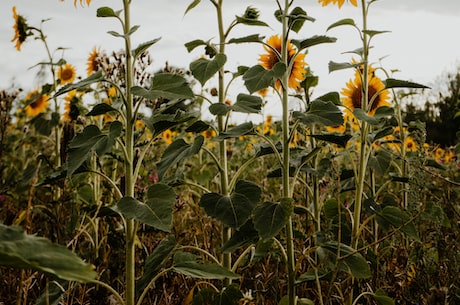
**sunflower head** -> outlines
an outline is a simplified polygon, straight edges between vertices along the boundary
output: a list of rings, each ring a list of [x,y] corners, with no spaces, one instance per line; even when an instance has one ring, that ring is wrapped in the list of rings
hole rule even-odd
[[[15,42],[15,47],[19,52],[21,49],[22,44],[26,41],[27,37],[31,35],[32,34],[28,32],[29,28],[27,21],[22,15],[17,14],[16,7],[17,6],[13,6],[12,10],[13,12],[14,23],[13,27],[14,31],[14,36],[12,40],[10,41]]]
[[[39,114],[44,111],[47,107],[49,103],[48,102],[49,96],[40,92],[39,88],[38,88],[28,93],[24,101],[26,105],[25,110],[27,116],[29,117],[33,117]]]
[[[62,66],[61,66],[58,71],[58,78],[60,82],[61,85],[69,83],[72,83],[75,79],[76,75],[76,71],[75,67],[70,64],[66,64]]]
[[[368,77],[368,100],[369,104],[366,108],[369,115],[373,115],[379,107],[387,106],[391,106],[389,102],[389,95],[388,90],[384,90],[385,86],[381,80],[374,73],[375,69],[370,66]],[[355,77],[347,82],[346,87],[342,89],[343,103],[350,111],[360,108],[362,108],[363,92],[362,75],[358,67]]]
[[[302,53],[296,54],[296,49],[294,45],[288,41],[287,45],[288,63],[289,66],[292,66],[289,77],[288,82],[288,87],[295,89],[299,88],[301,83],[305,77],[306,71],[305,54]],[[260,55],[259,60],[260,65],[266,69],[270,70],[274,67],[276,63],[280,62],[281,58],[282,46],[282,38],[278,35],[274,35],[269,38],[264,46],[266,53]],[[281,84],[278,80],[276,83],[276,88],[280,90]]]
[[[343,5],[345,1],[346,0],[318,0],[318,3],[322,4],[322,6],[326,6],[330,4],[334,4],[333,5],[337,4],[340,9]],[[357,7],[358,5],[357,0],[350,0],[346,2],[350,2],[353,6]]]
[[[91,0],[79,0],[81,6],[83,6],[83,4],[85,1],[88,6],[89,6],[91,2]],[[74,0],[74,6],[76,7],[78,0]],[[64,0],[59,0],[62,2],[64,2]]]
[[[73,121],[77,120],[77,119],[80,114],[80,110],[78,106],[78,105],[81,100],[81,94],[78,93],[77,90],[71,90],[64,99],[65,102],[64,107],[64,112],[62,116],[63,121]]]
[[[95,72],[97,72],[99,69],[100,57],[101,55],[100,48],[93,48],[93,49],[88,57],[87,62],[87,70],[86,68],[87,74],[88,76]]]

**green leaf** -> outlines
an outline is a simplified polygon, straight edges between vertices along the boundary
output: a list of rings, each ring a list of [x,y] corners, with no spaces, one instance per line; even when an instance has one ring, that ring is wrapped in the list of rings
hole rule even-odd
[[[233,38],[231,39],[226,43],[231,44],[250,43],[262,42],[264,38],[265,37],[258,35],[260,34],[253,34],[248,36],[237,38]]]
[[[83,88],[90,85],[94,83],[100,82],[105,80],[104,75],[103,77],[102,71],[97,71],[88,77],[88,78],[84,79],[79,82],[71,84],[68,84],[61,88],[54,96],[55,97],[65,94],[75,89],[78,89]]]
[[[134,219],[158,229],[166,232],[170,232],[172,224],[172,210],[176,199],[176,195],[172,188],[165,184],[160,183],[156,183],[149,188],[147,194],[146,203],[143,203],[132,197],[126,196],[121,199],[117,202],[117,209],[124,215],[129,218]]]
[[[353,115],[359,120],[365,121],[370,124],[375,126],[382,125],[386,120],[387,119],[394,115],[394,109],[390,107],[384,106],[377,108],[373,116],[369,115],[360,108],[354,109],[353,111]]]
[[[294,40],[291,42],[298,44],[299,51],[316,45],[326,43],[335,43],[337,40],[337,38],[322,35],[318,36],[316,35],[312,37],[304,40],[295,42]]]
[[[353,248],[345,244],[334,241],[330,241],[320,245],[317,250],[319,255],[322,260],[327,260],[331,266],[334,266],[338,258],[339,260],[338,266],[339,270],[344,271],[350,273],[354,277],[358,279],[363,279],[371,277],[371,271],[369,266],[365,258]],[[339,255],[337,258],[337,253]]]
[[[220,103],[215,103],[211,105],[210,105],[208,109],[209,109],[210,113],[217,116],[217,115],[221,115],[221,116],[225,115],[230,111],[231,111],[233,107],[229,105]]]
[[[314,270],[312,269],[311,269],[306,272],[300,275],[296,281],[296,284],[299,284],[308,281],[312,281],[316,280],[317,276],[320,279],[328,275],[328,272],[322,271],[323,270],[318,270],[318,275],[316,275]]]
[[[338,63],[331,61],[328,63],[329,73],[336,71],[345,69],[354,68],[361,66],[362,66],[363,63],[354,63],[356,64],[346,62]]]
[[[326,31],[328,31],[333,28],[340,26],[348,25],[356,27],[356,25],[353,19],[347,18],[338,21],[329,26]]]
[[[274,83],[274,72],[271,70],[267,70],[260,65],[256,65],[248,69],[243,76],[243,79],[246,87],[251,94],[259,90],[264,89],[273,85]]]
[[[392,159],[392,155],[388,152],[384,150],[378,150],[375,155],[376,156],[372,156],[369,160],[369,167],[373,169],[374,171],[380,175],[383,175],[389,170]]]
[[[233,111],[237,112],[248,113],[260,113],[262,106],[263,102],[261,98],[259,96],[255,96],[241,93],[237,95],[236,103],[231,107]]]
[[[164,175],[169,168],[177,164],[183,160],[192,156],[198,153],[201,148],[204,141],[204,136],[200,135],[195,138],[193,144],[188,144],[182,139],[177,139],[167,147],[162,156],[160,161],[157,164],[159,179],[163,179]]]
[[[146,89],[142,87],[137,86],[131,87],[131,92],[135,95],[143,97],[147,99],[153,100],[162,97],[170,100],[181,99],[190,99],[194,97],[193,91],[192,91],[184,77],[176,74],[168,73],[159,73],[154,75],[151,81],[151,85],[150,89]]]
[[[217,264],[205,263],[197,263],[198,256],[192,254],[183,252],[176,252],[174,256],[174,260],[172,268],[177,272],[194,278],[211,279],[215,279],[222,280],[227,278],[230,279],[237,279],[240,277],[238,275],[223,267]]]
[[[215,138],[216,141],[221,141],[225,139],[234,138],[253,133],[254,129],[253,124],[252,122],[247,122],[242,124],[241,124],[234,127],[226,132],[223,132],[216,137]]]
[[[119,38],[123,38],[126,36],[123,34],[121,34],[115,31],[108,31],[107,33],[115,37]]]
[[[209,129],[211,126],[210,124],[206,122],[201,120],[198,120],[194,122],[184,130],[187,132],[190,132],[199,133],[203,132]]]
[[[293,204],[292,199],[288,198],[282,198],[279,202],[273,203],[266,203],[258,205],[254,210],[253,214],[254,216],[254,228],[258,231],[259,235],[262,239],[266,240],[270,239],[278,234],[283,228],[287,222],[293,210]]]
[[[340,100],[340,96],[339,93],[334,91],[335,92],[329,92],[317,98],[316,100],[319,100],[327,102],[327,101],[331,102],[335,105],[341,106],[342,104]]]
[[[235,16],[236,21],[240,24],[243,24],[251,26],[261,26],[268,27],[270,26],[266,23],[260,20],[256,19],[248,18],[237,16]]]
[[[383,290],[382,289],[378,289],[372,296],[377,303],[379,305],[395,305],[395,304],[394,300],[387,296]]]
[[[168,238],[164,239],[158,244],[153,251],[147,258],[145,264],[144,272],[141,278],[136,281],[136,293],[138,294],[144,290],[147,286],[151,280],[157,273],[171,256],[176,247],[176,241],[173,235],[170,235]]]
[[[89,282],[95,279],[97,275],[92,266],[84,262],[74,253],[65,247],[61,245],[51,243],[48,239],[32,235],[25,234],[22,228],[0,224],[0,265],[10,267],[22,269],[31,269],[53,275],[61,279],[70,281]]]
[[[236,284],[231,284],[223,289],[218,295],[217,293],[216,299],[214,303],[216,305],[233,305],[240,304],[240,300],[243,299],[244,295],[243,294],[240,290],[238,285]]]
[[[70,176],[87,160],[93,151],[94,151],[100,156],[108,152],[115,142],[116,138],[120,136],[123,128],[122,124],[118,121],[111,122],[109,134],[103,134],[96,125],[89,125],[80,133],[75,136],[69,144],[67,158],[67,175]]]
[[[118,15],[112,8],[105,6],[106,7],[101,7],[97,9],[97,13],[96,16],[99,17],[103,18],[106,17],[118,17]]]
[[[132,51],[132,54],[134,58],[136,58],[146,51],[148,49],[154,44],[158,42],[161,38],[157,38],[140,44],[137,48]]]
[[[61,304],[62,298],[69,288],[69,282],[62,280],[55,280],[53,281],[49,281],[47,289],[38,297],[34,305],[57,305]]]
[[[420,84],[408,81],[389,78],[385,80],[384,83],[386,89],[395,88],[405,88],[424,89],[430,89],[430,87]]]
[[[410,219],[409,214],[400,208],[393,206],[387,206],[377,213],[377,220],[379,224],[384,230],[388,231],[390,228],[392,226],[396,228],[402,227],[401,231],[405,233],[409,236],[417,240],[419,239],[417,231],[413,222],[406,224]]]
[[[388,33],[391,31],[384,31],[368,30],[363,30],[362,32],[368,35],[372,38],[372,37],[380,34]]]
[[[209,46],[209,44],[203,40],[198,39],[196,40],[195,40],[185,43],[185,47],[186,47],[188,52],[190,52],[194,50],[196,48],[203,45],[208,46]]]
[[[161,107],[152,113],[152,116],[148,118],[143,120],[146,125],[152,132],[154,137],[160,134],[164,131],[173,127],[191,120],[195,120],[198,115],[195,111],[184,109],[185,105],[183,100],[174,100],[166,103],[162,103]]]
[[[303,112],[295,111],[292,116],[305,124],[314,124],[318,123],[322,124],[326,126],[338,126],[344,124],[343,114],[341,110],[335,105],[331,102],[318,100],[314,100],[316,101],[311,102],[310,107],[307,112]]]
[[[246,223],[239,228],[234,231],[230,239],[222,246],[221,251],[223,253],[230,253],[240,248],[257,242],[259,238],[259,233],[255,230],[253,222],[250,218]]]
[[[307,12],[300,7],[295,7],[288,16],[288,27],[292,30],[297,33],[300,31],[303,26],[305,21],[315,21],[315,19],[307,15]]]
[[[201,0],[194,0],[187,8],[184,14],[185,15],[191,10],[197,6],[199,3],[200,5]]]
[[[86,116],[96,116],[100,115],[113,111],[119,111],[108,104],[104,103],[100,103],[100,104],[95,105],[92,110],[88,113],[87,112]]]
[[[320,134],[316,135],[310,135],[310,136],[319,140],[324,141],[335,144],[341,147],[345,148],[348,142],[352,137],[352,135],[346,134],[342,135],[330,134]]]
[[[374,142],[386,136],[391,135],[393,134],[394,128],[391,126],[387,126],[370,134],[370,136],[372,140],[370,141]]]
[[[225,54],[220,53],[215,55],[214,59],[210,60],[204,58],[200,58],[190,64],[190,69],[194,77],[200,82],[202,86],[212,77],[226,64],[227,58]]]
[[[207,214],[212,217],[233,228],[240,228],[249,218],[254,208],[260,199],[261,193],[261,189],[255,184],[251,182],[243,180],[241,180],[236,183],[235,189],[230,196],[226,196],[216,193],[209,193],[205,194],[201,197],[199,205],[204,208]]]

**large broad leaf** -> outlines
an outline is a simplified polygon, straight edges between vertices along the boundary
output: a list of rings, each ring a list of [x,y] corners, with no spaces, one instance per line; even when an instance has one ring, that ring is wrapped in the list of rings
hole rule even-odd
[[[299,49],[300,50],[308,48],[319,44],[328,43],[333,43],[337,41],[337,38],[322,35],[320,36],[315,36],[317,35],[313,36],[313,37],[299,41],[293,41],[295,40],[291,41],[296,44]]]
[[[384,150],[378,150],[375,154],[375,155],[370,157],[369,162],[369,167],[373,169],[374,171],[380,175],[384,175],[388,170],[390,167],[391,162],[393,157],[390,153]]]
[[[417,231],[413,222],[409,222],[410,218],[409,214],[400,208],[395,206],[387,206],[377,213],[377,220],[379,224],[383,229],[388,231],[391,226],[397,228],[401,227],[401,231],[402,231],[413,238],[419,239]]]
[[[221,249],[221,252],[226,253],[230,253],[240,248],[257,242],[259,238],[259,235],[257,231],[254,227],[253,221],[250,218],[244,225],[234,231],[230,239],[225,243]]]
[[[158,171],[159,178],[162,179],[167,170],[172,166],[175,165],[184,159],[192,156],[198,153],[201,148],[204,141],[204,137],[202,135],[198,135],[194,140],[193,144],[188,144],[182,139],[177,139],[167,147],[162,156],[160,161],[157,163]]]
[[[263,66],[257,65],[248,69],[243,76],[243,79],[246,87],[251,94],[255,92],[269,87],[274,84],[274,72],[271,70],[266,70]]]
[[[288,198],[282,198],[279,202],[273,203],[266,203],[258,205],[254,210],[253,214],[254,220],[254,228],[258,231],[259,235],[262,239],[266,240],[270,239],[279,233],[286,224],[293,210],[293,206],[292,199]]]
[[[202,196],[199,204],[204,208],[208,215],[219,220],[226,225],[235,228],[241,227],[249,218],[254,208],[260,199],[261,193],[261,189],[255,184],[251,182],[243,180],[241,180],[236,183],[235,189],[230,196],[226,196],[216,193],[209,193]]]
[[[138,57],[154,44],[158,42],[161,38],[158,38],[142,43],[132,51],[134,58],[136,58]]]
[[[148,189],[146,203],[141,202],[132,197],[125,196],[117,202],[117,209],[124,215],[129,218],[134,219],[160,230],[168,232],[171,230],[172,220],[172,210],[176,199],[176,195],[172,188],[165,184],[159,183],[153,185]]]
[[[288,16],[288,25],[290,29],[297,33],[301,30],[305,21],[315,21],[315,19],[307,15],[307,12],[300,7],[295,7],[290,13]]]
[[[420,84],[408,81],[389,78],[384,81],[385,87],[386,89],[393,88],[405,88],[424,89],[429,89],[430,87]]]
[[[104,103],[99,103],[101,104],[96,104],[91,110],[90,112],[85,115],[88,116],[96,116],[101,115],[112,111],[116,111],[118,110],[114,108],[108,104]]]
[[[339,243],[335,241],[330,241],[322,244],[318,247],[317,251],[323,261],[325,261],[331,266],[335,266],[338,259],[338,265],[339,270],[344,271],[350,273],[354,277],[360,279],[369,278],[371,274],[370,268],[366,260],[360,253],[356,252],[356,250],[345,244]]]
[[[135,95],[143,97],[147,99],[153,100],[162,97],[170,100],[181,99],[190,99],[194,97],[194,95],[186,80],[183,76],[177,74],[169,73],[159,73],[155,74],[151,80],[151,85],[150,89],[142,88],[144,87],[135,86],[131,88],[131,92]]]
[[[161,241],[159,244],[147,258],[145,264],[144,272],[141,278],[136,281],[136,292],[139,293],[148,285],[151,280],[162,267],[167,260],[172,256],[172,254],[176,247],[176,239],[172,235],[167,238]]]
[[[201,263],[197,261],[199,257],[195,255],[189,253],[183,252],[176,252],[174,256],[172,268],[177,272],[189,276],[196,278],[209,279],[217,279],[222,280],[227,278],[230,279],[237,279],[240,277],[238,275],[223,267],[221,265],[208,263]]]
[[[236,112],[249,113],[259,113],[261,110],[263,101],[260,97],[246,94],[240,93],[237,97],[236,103],[232,106],[232,110]]]
[[[348,142],[352,137],[352,135],[348,134],[341,135],[331,134],[322,134],[318,135],[310,135],[310,136],[319,140],[320,140],[335,144],[341,147],[345,148]]]
[[[310,109],[306,112],[301,112],[297,111],[293,113],[294,118],[299,119],[302,123],[307,124],[313,124],[318,123],[322,124],[326,126],[338,126],[343,124],[344,122],[342,111],[334,104],[328,101],[314,100],[310,105]]]
[[[367,113],[360,108],[355,109],[353,110],[353,114],[358,120],[365,121],[370,124],[376,126],[382,125],[389,118],[394,115],[394,109],[390,107],[384,106],[377,108],[373,116],[368,115]]]
[[[104,75],[103,77],[102,71],[99,71],[92,74],[88,77],[84,79],[79,82],[66,85],[59,90],[54,96],[55,97],[65,94],[75,89],[83,88],[90,85],[94,83],[100,82],[105,80]]]
[[[89,282],[95,279],[97,275],[92,266],[84,262],[75,254],[63,246],[51,243],[48,239],[31,235],[26,235],[21,228],[8,226],[0,224],[0,265],[16,268],[25,269],[31,269],[53,275],[65,280],[83,282]]]
[[[70,176],[87,160],[93,151],[97,152],[98,155],[102,155],[109,151],[114,144],[116,139],[121,135],[122,129],[122,124],[118,120],[111,123],[109,134],[103,134],[96,125],[87,125],[82,132],[76,135],[74,139],[69,144],[67,158],[67,175]]]
[[[216,54],[214,58],[210,60],[203,58],[198,59],[190,64],[190,69],[194,77],[200,82],[202,86],[222,68],[225,64],[227,59],[225,54]]]
[[[216,141],[220,141],[231,138],[236,138],[244,135],[251,134],[253,131],[253,126],[252,122],[248,122],[244,123],[234,127],[226,132],[223,132],[216,137],[215,138]]]

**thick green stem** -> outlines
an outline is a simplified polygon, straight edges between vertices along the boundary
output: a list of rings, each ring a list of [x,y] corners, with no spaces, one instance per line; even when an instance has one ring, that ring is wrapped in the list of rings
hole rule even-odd
[[[227,142],[224,140],[219,143],[219,158],[221,171],[220,176],[221,194],[225,196],[229,195],[228,182],[228,171],[227,148]],[[217,11],[219,34],[219,54],[225,54],[225,34],[223,22],[223,0],[219,0],[216,7]],[[225,102],[225,81],[224,77],[225,71],[224,66],[219,69],[218,76],[218,99],[219,103],[224,104]],[[222,245],[226,243],[231,237],[231,228],[224,225],[222,227]],[[230,270],[232,266],[231,257],[231,253],[224,253],[222,256],[222,266]],[[218,130],[220,134],[226,130],[225,117],[219,114],[218,119]],[[223,285],[227,285],[231,283],[231,279],[226,279]]]
[[[133,97],[131,93],[131,88],[133,85],[133,60],[131,52],[131,41],[129,33],[130,29],[130,0],[123,0],[124,10],[124,27],[125,41],[126,71],[125,80],[126,90],[125,94],[126,98],[126,122],[125,141],[126,157],[124,162],[125,176],[125,196],[129,196],[134,197],[134,189],[136,177],[133,176],[134,170],[134,124],[135,120],[133,111],[134,107],[133,102]],[[126,219],[126,264],[125,303],[127,305],[135,305],[135,249],[134,245],[136,230],[136,222],[131,219]]]

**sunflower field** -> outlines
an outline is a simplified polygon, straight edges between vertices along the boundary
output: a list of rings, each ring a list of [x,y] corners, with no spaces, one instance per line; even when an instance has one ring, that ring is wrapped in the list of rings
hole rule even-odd
[[[426,139],[430,126],[403,106],[414,96],[429,88],[423,84],[396,78],[382,66],[369,60],[375,38],[386,32],[368,28],[368,14],[377,0],[318,0],[318,5],[349,6],[362,12],[360,21],[344,17],[328,27],[327,33],[332,35],[337,27],[353,28],[361,43],[354,51],[340,50],[349,54],[349,62],[329,62],[329,71],[348,70],[352,77],[337,91],[312,94],[320,78],[309,69],[307,51],[322,43],[333,46],[337,38],[323,34],[295,40],[305,24],[313,21],[299,0],[273,0],[278,34],[265,37],[260,34],[233,37],[235,27],[250,27],[261,34],[268,26],[256,8],[242,4],[241,11],[228,26],[223,23],[224,0],[194,0],[184,6],[184,14],[208,4],[215,8],[216,34],[212,40],[201,37],[183,43],[188,52],[202,50],[202,56],[183,68],[168,65],[152,73],[150,49],[159,41],[159,37],[133,47],[131,36],[143,28],[132,24],[131,0],[118,0],[114,7],[97,7],[99,21],[114,20],[119,27],[108,33],[123,41],[124,50],[114,52],[96,46],[87,57],[86,75],[77,75],[75,67],[51,49],[43,28],[32,24],[13,6],[12,46],[20,52],[27,40],[35,39],[45,46],[47,61],[39,64],[51,77],[26,93],[16,88],[0,90],[0,304],[86,304],[131,305],[153,304],[210,305],[455,304],[460,304],[460,203],[459,141],[442,146]],[[233,72],[227,66],[229,44],[243,49],[248,45],[260,45],[260,59],[251,66],[240,66]],[[231,120],[237,114],[259,114],[263,121]],[[459,87],[457,81],[453,123],[458,133]],[[269,101],[280,105],[281,112],[274,116],[263,111]],[[79,10],[96,5],[90,0],[73,0]]]

